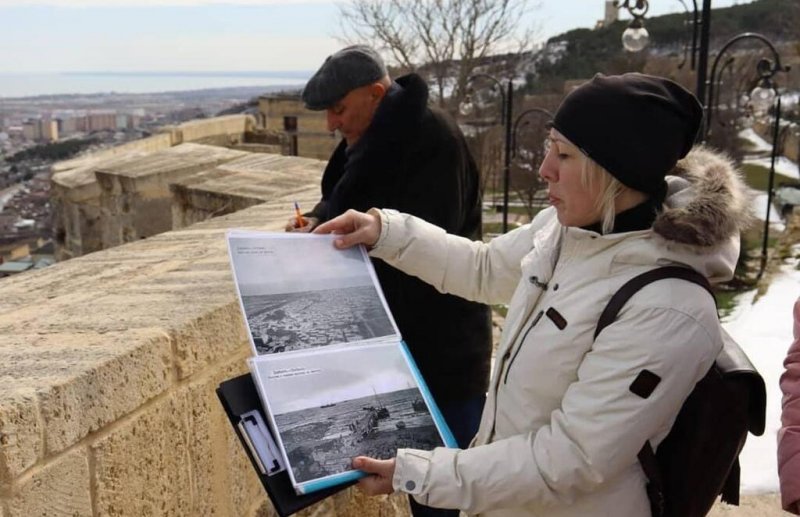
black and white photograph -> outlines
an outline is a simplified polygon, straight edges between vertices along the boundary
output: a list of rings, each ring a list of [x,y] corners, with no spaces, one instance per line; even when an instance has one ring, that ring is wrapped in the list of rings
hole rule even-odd
[[[318,349],[311,353],[283,354],[259,358],[251,363],[275,426],[295,482],[299,484],[350,471],[352,457],[362,455],[385,459],[395,456],[397,448],[413,448],[429,450],[445,444],[402,351],[396,344],[375,344],[357,348]]]
[[[369,259],[362,247],[340,250],[334,248],[331,235],[279,234],[232,232],[228,234],[228,244],[238,291],[255,354],[261,355],[356,342],[367,342],[399,335],[382,295],[376,287],[377,281]]]

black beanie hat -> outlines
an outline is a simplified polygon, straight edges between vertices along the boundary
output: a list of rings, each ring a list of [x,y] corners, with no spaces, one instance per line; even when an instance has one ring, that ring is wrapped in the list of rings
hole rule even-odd
[[[692,149],[703,115],[703,109],[696,97],[682,86],[668,79],[636,73],[613,76],[599,74],[567,95],[555,114],[553,127],[623,184],[635,190],[653,195],[663,192],[665,175]]]

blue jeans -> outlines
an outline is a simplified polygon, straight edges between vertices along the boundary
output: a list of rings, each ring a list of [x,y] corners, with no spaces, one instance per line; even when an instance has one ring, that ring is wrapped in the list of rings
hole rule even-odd
[[[485,402],[485,396],[482,395],[474,398],[450,403],[438,404],[440,410],[455,438],[459,448],[466,449],[477,431]],[[409,495],[410,506],[413,517],[458,517],[459,511],[433,508],[419,504]]]

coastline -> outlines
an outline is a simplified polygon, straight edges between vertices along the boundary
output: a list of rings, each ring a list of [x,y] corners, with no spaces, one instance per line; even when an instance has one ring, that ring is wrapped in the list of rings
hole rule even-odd
[[[74,72],[52,73],[0,73],[0,99],[8,101],[31,100],[81,96],[125,95],[158,95],[212,90],[245,89],[257,89],[268,91],[301,87],[308,79],[299,73],[284,76],[274,72]]]

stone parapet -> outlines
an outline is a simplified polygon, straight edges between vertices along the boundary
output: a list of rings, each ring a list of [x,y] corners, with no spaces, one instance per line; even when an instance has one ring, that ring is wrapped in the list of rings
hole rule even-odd
[[[53,222],[57,260],[63,260],[103,249],[101,230],[102,213],[100,203],[101,190],[96,178],[96,170],[108,167],[114,167],[134,162],[150,153],[137,149],[127,154],[109,155],[102,159],[96,158],[73,162],[74,167],[55,172],[51,179],[51,203],[53,211]]]
[[[255,119],[248,115],[232,115],[221,117],[191,121],[175,126],[164,128],[162,133],[75,158],[55,163],[52,167],[52,196],[56,260],[64,260],[102,249],[125,241],[112,231],[112,243],[103,242],[103,224],[106,220],[100,201],[101,190],[96,175],[98,170],[117,170],[125,163],[129,164],[149,155],[164,151],[186,142],[198,142],[210,145],[225,147],[247,146],[246,138],[255,128]],[[251,152],[266,152],[267,146],[240,149]],[[172,225],[167,221],[164,229],[169,229]],[[132,232],[129,237],[135,238]]]
[[[136,140],[98,151],[72,159],[58,162],[52,166],[52,170],[55,176],[60,172],[78,168],[84,168],[90,166],[95,163],[104,161],[115,157],[126,156],[134,154],[151,153],[166,149],[174,145],[171,134],[167,132]]]
[[[190,143],[186,143],[160,152],[151,154],[129,163],[107,165],[94,171],[100,188],[100,205],[102,212],[102,226],[101,239],[103,249],[161,233],[172,228],[169,184],[215,166],[251,154],[219,147]]]
[[[292,196],[309,210],[319,198],[319,185],[326,162],[316,160],[276,155],[258,154],[237,159],[171,184],[173,229],[179,229],[203,220],[233,212],[283,196]]]
[[[0,516],[84,516],[201,515],[240,516],[275,515],[213,391],[221,381],[245,372],[250,350],[228,262],[224,231],[235,228],[281,231],[297,200],[309,209],[319,198],[319,180],[323,163],[313,160],[249,153],[222,164],[215,157],[206,171],[180,181],[186,191],[255,200],[261,204],[183,228],[97,252],[0,281]],[[367,498],[350,489],[301,513],[305,516],[408,516],[406,497]],[[92,183],[77,172],[59,178],[65,200],[94,199],[82,189]],[[126,164],[115,185],[148,177],[142,162],[153,158],[150,153]]]
[[[255,118],[249,115],[237,114],[189,121],[171,128],[172,139],[172,146],[187,142],[211,143],[226,146],[244,141],[244,134],[255,129]]]

